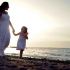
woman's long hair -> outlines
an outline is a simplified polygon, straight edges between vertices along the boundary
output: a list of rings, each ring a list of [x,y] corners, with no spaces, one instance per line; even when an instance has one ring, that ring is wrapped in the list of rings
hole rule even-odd
[[[3,2],[0,7],[0,17],[1,17],[3,12],[5,12],[6,8],[10,7],[9,6],[8,2]]]

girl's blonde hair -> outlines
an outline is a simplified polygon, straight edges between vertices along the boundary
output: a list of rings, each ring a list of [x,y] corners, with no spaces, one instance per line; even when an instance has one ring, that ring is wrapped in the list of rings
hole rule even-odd
[[[24,26],[21,28],[21,32],[22,30],[25,34],[27,32],[27,28],[28,27]]]

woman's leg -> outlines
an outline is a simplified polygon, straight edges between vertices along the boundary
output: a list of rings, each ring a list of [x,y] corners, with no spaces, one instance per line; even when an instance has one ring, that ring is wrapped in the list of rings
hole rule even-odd
[[[4,49],[0,49],[0,56],[4,56]]]

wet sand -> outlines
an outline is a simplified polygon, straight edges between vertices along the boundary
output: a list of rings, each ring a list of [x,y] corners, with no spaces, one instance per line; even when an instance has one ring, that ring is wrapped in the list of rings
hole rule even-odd
[[[70,70],[70,61],[68,60],[69,61],[65,60],[67,61],[58,60],[46,59],[47,58],[42,59],[34,58],[24,57],[21,59],[17,56],[6,56],[4,57],[0,57],[0,70]]]

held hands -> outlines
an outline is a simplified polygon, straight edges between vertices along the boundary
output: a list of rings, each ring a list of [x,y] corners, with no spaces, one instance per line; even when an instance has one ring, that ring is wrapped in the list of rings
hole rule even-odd
[[[15,30],[13,29],[12,33],[13,31],[13,34],[15,34]]]

